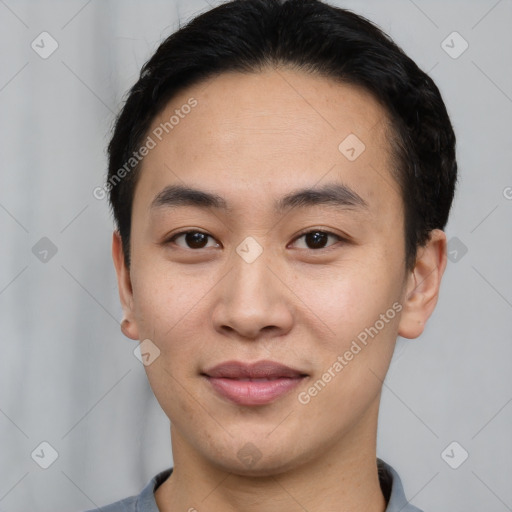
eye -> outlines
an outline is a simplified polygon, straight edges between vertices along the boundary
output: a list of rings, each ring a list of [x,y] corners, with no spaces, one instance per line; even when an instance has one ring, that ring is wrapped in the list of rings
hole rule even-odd
[[[299,247],[302,248],[316,250],[327,248],[330,246],[326,246],[330,237],[339,241],[345,240],[340,236],[334,234],[330,232],[318,230],[313,230],[308,232],[304,233],[295,239],[295,244],[299,239],[304,239],[304,243],[306,244],[306,247]]]
[[[217,242],[213,242],[213,245],[208,245],[208,239],[214,240],[212,236],[200,231],[194,230],[190,230],[175,234],[165,243],[173,243],[182,248],[194,250],[221,246]],[[317,250],[328,248],[333,245],[338,241],[344,241],[343,237],[330,232],[319,230],[310,230],[296,238],[294,242],[296,246],[298,241],[302,239],[305,246],[298,247],[302,249]],[[185,245],[177,241],[183,238]],[[335,242],[328,245],[329,238]]]
[[[203,232],[195,230],[191,230],[189,231],[181,232],[176,234],[169,239],[166,243],[174,243],[180,247],[184,248],[193,249],[202,249],[207,247],[208,238],[214,239],[211,236]],[[181,245],[175,242],[181,238],[185,238],[184,239],[186,246]],[[212,247],[217,247],[220,245],[216,242]]]

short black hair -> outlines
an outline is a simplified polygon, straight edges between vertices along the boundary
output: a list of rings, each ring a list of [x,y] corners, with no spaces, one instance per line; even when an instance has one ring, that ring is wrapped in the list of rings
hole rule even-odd
[[[288,67],[360,87],[369,92],[388,112],[390,150],[394,166],[392,172],[401,192],[404,206],[404,219],[406,268],[413,268],[418,247],[426,244],[433,229],[445,229],[454,195],[457,176],[454,132],[439,90],[431,78],[424,72],[379,28],[369,20],[348,10],[331,6],[319,0],[231,0],[194,18],[162,42],[155,53],[142,67],[139,79],[130,90],[124,105],[114,124],[113,135],[108,147],[109,164],[106,188],[117,228],[121,236],[126,266],[130,267],[130,237],[132,205],[141,164],[131,157],[142,144],[155,117],[177,93],[192,85],[225,72],[254,73],[273,66]]]

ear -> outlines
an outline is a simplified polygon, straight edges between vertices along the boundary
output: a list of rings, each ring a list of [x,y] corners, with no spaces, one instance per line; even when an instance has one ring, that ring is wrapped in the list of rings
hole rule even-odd
[[[114,231],[112,243],[112,255],[117,275],[118,287],[121,304],[124,312],[124,319],[121,324],[121,329],[125,336],[134,340],[139,340],[138,328],[135,321],[134,312],[134,305],[132,288],[129,269],[126,267],[125,263],[121,237],[118,231]]]
[[[405,297],[403,303],[403,310],[399,324],[398,333],[402,337],[411,339],[419,337],[424,330],[426,322],[435,308],[439,295],[441,279],[445,270],[447,262],[446,245],[446,235],[442,230],[436,229],[430,232],[430,237],[425,246],[419,248],[415,266],[407,278]]]

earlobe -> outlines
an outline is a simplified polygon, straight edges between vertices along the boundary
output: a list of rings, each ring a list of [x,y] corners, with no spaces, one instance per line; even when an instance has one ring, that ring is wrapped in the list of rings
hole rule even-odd
[[[430,237],[425,246],[419,248],[414,269],[410,273],[404,293],[403,308],[398,330],[400,336],[411,339],[416,338],[423,332],[426,323],[435,308],[439,295],[441,280],[447,263],[446,246],[446,235],[442,230],[436,229],[431,232]]]
[[[133,293],[129,269],[126,267],[125,263],[121,237],[118,231],[114,231],[112,243],[112,256],[117,276],[119,295],[124,314],[124,318],[121,324],[121,331],[129,338],[135,340],[139,340],[138,330],[134,316],[134,308]]]

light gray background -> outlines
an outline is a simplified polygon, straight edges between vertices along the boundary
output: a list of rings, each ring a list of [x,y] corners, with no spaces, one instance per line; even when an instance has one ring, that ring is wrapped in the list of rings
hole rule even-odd
[[[0,145],[1,149],[0,216],[0,511],[79,511],[135,494],[157,472],[172,464],[167,420],[152,395],[142,366],[132,353],[137,344],[120,333],[121,311],[110,253],[112,222],[105,202],[94,198],[91,191],[103,182],[106,167],[105,148],[112,122],[126,90],[133,84],[142,65],[162,39],[197,12],[209,8],[203,1],[0,1]],[[426,511],[483,510],[487,512],[512,510],[512,380],[510,366],[512,358],[512,238],[511,234],[512,188],[512,2],[508,0],[450,1],[336,1],[371,19],[387,31],[440,86],[457,134],[460,183],[447,233],[459,261],[448,263],[439,304],[420,340],[400,340],[384,387],[379,430],[379,456],[394,466],[402,477],[409,501]],[[48,59],[42,59],[30,46],[41,31],[48,31],[60,46]],[[43,440],[51,444],[58,453],[58,459],[45,471],[30,456]],[[455,30],[469,43],[469,48],[455,60],[440,45]],[[57,253],[44,264],[32,253],[32,246],[46,236],[57,246]],[[452,469],[440,455],[453,440],[460,444],[450,453],[452,464],[466,449],[470,457],[457,469]],[[468,248],[465,255],[454,245],[453,236]]]

